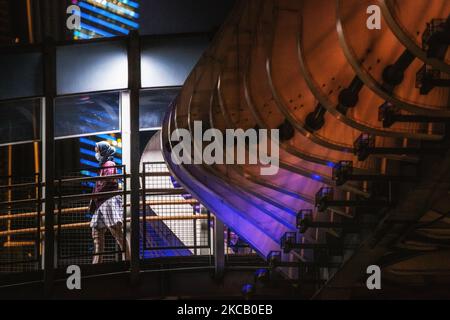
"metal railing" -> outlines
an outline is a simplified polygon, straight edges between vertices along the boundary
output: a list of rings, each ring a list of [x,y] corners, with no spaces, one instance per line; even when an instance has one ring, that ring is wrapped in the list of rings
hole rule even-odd
[[[11,176],[0,178],[0,272],[5,273],[21,272],[38,270],[41,266],[42,214],[42,189],[41,176],[38,174],[28,177],[13,177]],[[18,232],[18,230],[26,230],[26,232]],[[34,214],[28,214],[31,210]]]
[[[127,206],[123,204],[126,197],[126,173],[124,165],[108,168],[114,170],[117,174],[106,176],[101,176],[100,171],[105,168],[89,168],[97,176],[82,176],[79,172],[59,178],[56,185],[57,194],[56,207],[57,213],[55,226],[57,261],[58,266],[64,266],[72,264],[83,264],[119,261],[124,256],[127,245],[127,240],[129,219],[127,217]],[[107,192],[100,192],[96,189],[101,184],[105,185],[109,183],[118,187],[113,190],[109,188]],[[97,208],[90,208],[90,203],[97,203]]]
[[[128,260],[126,249],[129,241],[131,216],[129,199],[131,191],[126,186],[130,177],[124,166],[116,166],[116,174],[105,176],[82,176],[84,170],[62,174],[55,180],[54,214],[55,222],[53,227],[55,247],[55,264],[59,269],[73,264],[80,265],[89,265],[93,263],[108,263]],[[212,257],[214,253],[212,241],[215,226],[214,216],[185,190],[170,174],[164,162],[142,164],[141,181],[139,218],[140,248],[140,260],[169,257],[204,256]],[[21,178],[12,177],[0,178],[0,274],[43,270],[45,236],[44,222],[45,184],[37,174],[35,177]],[[104,228],[104,244],[98,248],[93,237],[93,220],[96,210],[91,210],[90,201],[98,199],[112,199],[117,197],[121,199],[117,204],[116,213],[120,214],[122,236],[119,242],[108,227]],[[226,255],[243,255],[254,254],[253,250],[226,227],[225,241]],[[105,181],[117,181],[117,189],[104,192],[93,192],[97,183]],[[90,172],[99,173],[100,168],[89,168]]]
[[[130,192],[127,188],[128,175],[124,166],[116,166],[117,174],[106,176],[83,176],[84,169],[70,174],[61,174],[55,181],[55,223],[54,227],[56,266],[61,267],[73,264],[83,265],[93,263],[98,255],[97,262],[113,262],[126,260],[125,250],[130,231],[129,227],[131,219],[129,196]],[[212,215],[206,209],[172,178],[164,163],[145,163],[141,174],[142,184],[139,218],[140,224],[140,249],[141,259],[172,256],[212,255],[211,242]],[[43,205],[45,201],[45,184],[37,174],[36,177],[20,178],[10,177],[0,178],[0,273],[21,272],[42,269],[44,238],[44,222]],[[104,235],[104,244],[101,251],[95,250],[92,225],[95,211],[90,210],[90,202],[97,199],[111,199],[120,198],[115,209],[120,215],[122,234],[122,246],[120,246],[106,227]],[[118,189],[105,192],[92,192],[97,182],[117,180]],[[101,168],[89,168],[91,172],[98,173]]]
[[[143,206],[142,215],[142,250],[141,254],[144,258],[157,256],[174,255],[180,256],[210,254],[211,242],[211,213],[206,209],[177,183],[171,176],[164,162],[147,163],[142,164],[142,202]],[[159,192],[164,189],[167,192]],[[179,193],[173,193],[176,189]]]

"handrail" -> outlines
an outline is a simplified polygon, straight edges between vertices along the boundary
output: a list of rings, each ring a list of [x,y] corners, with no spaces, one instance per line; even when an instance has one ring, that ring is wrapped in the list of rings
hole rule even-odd
[[[161,205],[194,205],[199,204],[199,201],[192,199],[186,200],[150,200],[145,202],[146,205],[154,206]],[[38,216],[38,212],[26,212],[17,214],[0,216],[0,221],[5,220],[12,220],[24,218],[32,218]],[[67,208],[59,210],[57,209],[54,210],[55,214],[59,214],[60,211],[62,215],[63,214],[71,214],[83,212],[89,210],[89,207],[85,206],[84,207],[72,208]],[[130,202],[124,205],[129,208]],[[139,203],[142,205],[142,202]]]
[[[118,179],[131,178],[131,174],[116,174],[114,175],[103,176],[91,177],[80,177],[68,178],[58,179],[53,182],[56,184],[60,182],[63,183],[81,181],[79,182],[87,181],[106,180],[115,178]],[[30,182],[28,183],[23,183],[7,185],[0,185],[0,189],[11,189],[30,186],[30,187],[34,187],[39,186],[45,187],[46,183],[44,182]],[[140,173],[140,177],[156,177],[160,176],[162,177],[166,176],[170,176],[170,172],[152,172]],[[161,163],[153,163],[156,164],[163,164]]]
[[[93,193],[78,194],[74,195],[56,196],[54,198],[55,200],[62,199],[66,200],[71,199],[84,199],[95,198],[105,196],[129,194],[132,192],[129,190],[117,190],[119,191],[102,192],[93,194]],[[146,188],[146,195],[174,195],[188,193],[184,188]],[[38,202],[45,203],[45,198],[40,199],[36,198],[32,199],[27,199],[8,201],[4,202],[0,202],[0,208],[5,207],[9,208],[14,205],[21,204],[33,204]],[[142,187],[138,190],[142,193]]]
[[[44,183],[35,182],[32,182],[28,183],[13,184],[9,185],[0,185],[0,190],[3,189],[10,189],[28,187],[33,187],[42,186],[43,184]]]
[[[87,181],[104,180],[116,178],[129,178],[132,176],[129,174],[118,174],[114,175],[103,176],[89,177],[77,177],[71,178],[57,179],[53,181],[55,185],[60,182],[62,183],[80,181],[80,182]],[[28,186],[32,187],[37,186],[41,186],[45,187],[46,183],[44,182],[31,182],[27,183],[23,183],[7,185],[0,185],[0,189],[10,189],[24,187]]]
[[[194,215],[172,216],[150,216],[145,218],[146,221],[163,221],[186,220],[202,220],[210,218],[210,216],[205,214],[198,215]],[[33,233],[38,231],[39,227],[32,228],[28,228],[5,231],[0,232],[0,237],[12,235],[24,234]],[[91,222],[80,222],[82,223],[61,224],[59,229],[73,229],[89,227]],[[127,218],[125,222],[130,222],[132,218]],[[58,225],[54,225],[54,230],[58,230]],[[44,233],[45,231],[41,229],[40,233]],[[140,219],[142,221],[145,219],[141,216]]]

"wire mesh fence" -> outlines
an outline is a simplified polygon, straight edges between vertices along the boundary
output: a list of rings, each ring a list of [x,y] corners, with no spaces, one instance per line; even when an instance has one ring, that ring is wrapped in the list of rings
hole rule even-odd
[[[58,266],[65,266],[73,264],[84,264],[121,261],[129,254],[127,231],[128,222],[124,200],[126,196],[126,175],[124,166],[93,168],[61,176],[57,182],[57,198],[56,241]],[[90,176],[85,176],[88,171]]]
[[[124,166],[115,166],[105,174],[105,168],[93,168],[59,175],[55,182],[55,242],[57,266],[62,268],[73,264],[77,265],[123,261],[129,259],[129,227],[131,219],[126,170]],[[214,220],[210,212],[195,199],[174,180],[164,163],[143,163],[140,220],[140,254],[143,259],[163,257],[202,255],[214,255],[211,242]],[[39,175],[25,178],[12,177],[0,178],[0,273],[22,272],[42,269],[44,237],[44,212],[43,208],[45,187]],[[226,254],[253,254],[249,246],[230,229],[225,229],[225,238]]]
[[[141,256],[145,258],[151,258],[167,256],[182,256],[210,254],[211,243],[210,239],[211,234],[210,225],[211,217],[209,211],[203,207],[171,177],[166,164],[162,162],[144,163],[142,168],[143,204],[141,238]]]
[[[0,273],[11,273],[39,270],[41,263],[42,218],[42,210],[41,179],[40,174],[28,177],[4,177],[0,178]]]

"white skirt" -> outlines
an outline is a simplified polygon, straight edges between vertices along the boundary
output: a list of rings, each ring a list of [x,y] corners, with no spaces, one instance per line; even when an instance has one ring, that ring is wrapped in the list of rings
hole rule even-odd
[[[117,225],[117,224],[122,223],[123,225],[123,207],[122,196],[118,195],[105,201],[95,212],[91,220],[90,225],[91,228],[99,229],[106,228],[110,228]]]

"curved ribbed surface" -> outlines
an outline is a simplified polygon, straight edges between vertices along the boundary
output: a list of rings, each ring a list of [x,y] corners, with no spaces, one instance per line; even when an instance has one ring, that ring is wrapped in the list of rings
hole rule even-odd
[[[239,2],[187,80],[178,99],[166,116],[162,133],[163,154],[176,179],[206,206],[265,257],[272,251],[280,250],[280,239],[287,232],[296,231],[296,214],[301,209],[314,209],[316,192],[323,187],[334,187],[334,199],[343,200],[373,198],[376,194],[368,181],[354,181],[338,186],[332,178],[332,168],[338,161],[353,161],[354,174],[371,174],[398,173],[403,163],[417,162],[419,156],[373,155],[360,162],[354,152],[354,142],[363,133],[376,134],[375,147],[395,147],[418,146],[442,140],[442,126],[438,124],[397,122],[385,129],[378,117],[379,107],[386,103],[395,105],[403,115],[419,114],[449,116],[449,88],[435,88],[427,94],[421,94],[416,86],[416,74],[428,59],[422,50],[415,32],[424,32],[427,23],[433,19],[447,19],[449,1],[419,1],[418,8],[424,7],[423,14],[406,14],[400,9],[408,6],[406,1],[379,1],[383,12],[381,30],[366,29],[367,8],[374,1],[356,0],[335,1],[325,0],[250,0]],[[260,176],[260,165],[177,165],[172,162],[171,153],[174,144],[169,138],[174,129],[186,129],[193,134],[195,121],[202,121],[203,128],[232,129],[264,128],[281,130],[280,169],[275,176]],[[351,219],[355,213],[348,207],[332,207],[322,213],[314,212],[314,220],[338,222]],[[325,229],[311,229],[299,236],[304,243],[324,243],[329,235]],[[384,76],[386,67],[399,64],[404,70],[401,82],[393,84]],[[323,123],[316,128],[312,127],[308,119],[313,112],[322,113]],[[443,71],[448,71],[448,56],[442,59],[432,59],[433,65]],[[308,260],[308,255],[303,251],[293,252]],[[421,26],[421,30],[413,30],[413,26]],[[394,24],[399,28],[391,29]],[[407,50],[416,46],[416,50]]]

